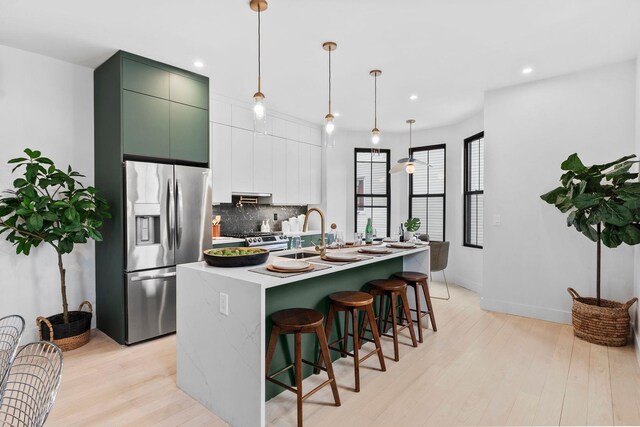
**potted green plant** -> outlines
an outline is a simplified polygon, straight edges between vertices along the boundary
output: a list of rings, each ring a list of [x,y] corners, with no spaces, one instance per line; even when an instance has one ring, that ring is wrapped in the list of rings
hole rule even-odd
[[[561,169],[566,172],[560,177],[561,185],[540,197],[546,202],[555,205],[562,213],[568,213],[567,226],[572,226],[596,244],[597,257],[596,272],[596,298],[584,298],[571,288],[567,288],[573,299],[572,317],[575,335],[587,341],[602,345],[621,346],[626,345],[630,330],[630,322],[629,309],[638,298],[634,298],[624,304],[601,298],[601,244],[613,249],[623,243],[634,245],[640,243],[640,184],[637,180],[639,174],[630,171],[637,162],[634,155],[626,156],[609,163],[585,166],[575,152],[561,164]]]
[[[83,176],[69,166],[66,171],[58,169],[50,159],[42,156],[40,151],[24,149],[25,157],[11,159],[8,163],[14,165],[12,172],[21,171],[23,175],[13,181],[13,189],[6,190],[0,201],[0,235],[5,234],[4,238],[15,245],[17,254],[29,255],[33,249],[44,243],[54,248],[57,255],[60,288],[62,299],[62,313],[47,318],[39,317],[38,321],[41,339],[55,341],[64,351],[79,347],[89,341],[92,308],[89,302],[83,302],[77,311],[69,311],[66,290],[66,273],[63,262],[63,255],[71,253],[75,245],[85,243],[90,239],[101,241],[102,237],[99,231],[105,218],[110,218],[108,203],[98,195],[96,189],[90,186],[86,187],[77,179]],[[90,312],[82,312],[83,305],[88,305]]]
[[[404,240],[408,242],[414,239],[414,233],[418,231],[421,226],[421,222],[420,218],[414,217],[415,218],[410,218],[405,221],[404,225],[405,229]]]

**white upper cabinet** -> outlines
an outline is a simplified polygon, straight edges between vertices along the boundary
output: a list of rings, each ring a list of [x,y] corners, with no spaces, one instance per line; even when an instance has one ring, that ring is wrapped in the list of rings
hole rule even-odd
[[[286,143],[286,162],[285,166],[286,170],[286,197],[287,203],[296,204],[302,203],[302,200],[300,190],[300,170],[299,147],[301,144],[295,141],[287,140]]]
[[[260,193],[273,193],[273,139],[276,139],[269,135],[254,135],[253,156],[253,192]]]
[[[310,186],[308,201],[309,204],[321,204],[322,200],[322,151],[321,147],[312,145],[313,146],[309,146],[310,150],[310,164],[309,168],[310,176],[309,180]]]
[[[233,192],[253,192],[253,184],[254,160],[253,151],[254,147],[253,140],[253,132],[245,129],[231,128],[232,150],[232,159],[231,187]]]
[[[231,186],[232,158],[232,154],[231,127],[215,123],[211,123],[211,147],[210,154],[211,158],[210,162],[212,171],[212,179],[213,191],[212,198],[214,203],[230,203],[232,190]]]
[[[272,192],[272,202],[276,204],[287,204],[287,140],[280,138],[272,137],[272,145],[273,149],[272,158],[272,171],[273,175]]]
[[[299,166],[299,190],[300,194],[299,199],[301,203],[309,203],[310,187],[310,149],[312,147],[308,144],[300,143],[298,148]]]

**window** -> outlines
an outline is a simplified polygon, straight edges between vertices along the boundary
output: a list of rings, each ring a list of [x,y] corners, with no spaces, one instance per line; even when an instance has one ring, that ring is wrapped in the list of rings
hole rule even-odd
[[[481,132],[464,140],[464,245],[470,247],[483,248],[483,218],[484,186],[484,132]]]
[[[378,236],[389,236],[390,226],[390,181],[389,177],[390,161],[390,149],[376,150],[355,148],[355,231],[364,233],[368,217],[372,218],[373,227]]]
[[[432,241],[445,241],[445,215],[446,165],[446,148],[444,144],[436,145],[413,148],[410,151],[411,156],[426,163],[431,166],[416,165],[415,172],[409,176],[409,216],[420,218],[421,222],[420,234],[428,234]]]

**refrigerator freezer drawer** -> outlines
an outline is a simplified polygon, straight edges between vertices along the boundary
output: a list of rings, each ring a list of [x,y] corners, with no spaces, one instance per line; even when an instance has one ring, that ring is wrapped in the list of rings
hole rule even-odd
[[[176,331],[176,273],[175,268],[165,268],[163,269],[151,270],[125,274],[127,287],[127,345]]]

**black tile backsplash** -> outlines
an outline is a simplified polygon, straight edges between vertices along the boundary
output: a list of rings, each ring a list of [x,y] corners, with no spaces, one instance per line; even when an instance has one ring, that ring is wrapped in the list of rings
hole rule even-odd
[[[244,204],[237,208],[235,204],[228,203],[212,206],[213,215],[221,215],[221,235],[244,233],[259,231],[263,220],[270,219],[271,231],[281,231],[281,225],[282,221],[301,214],[305,214],[307,210],[307,206],[277,206],[258,204]],[[278,214],[278,221],[273,221],[274,213]]]

